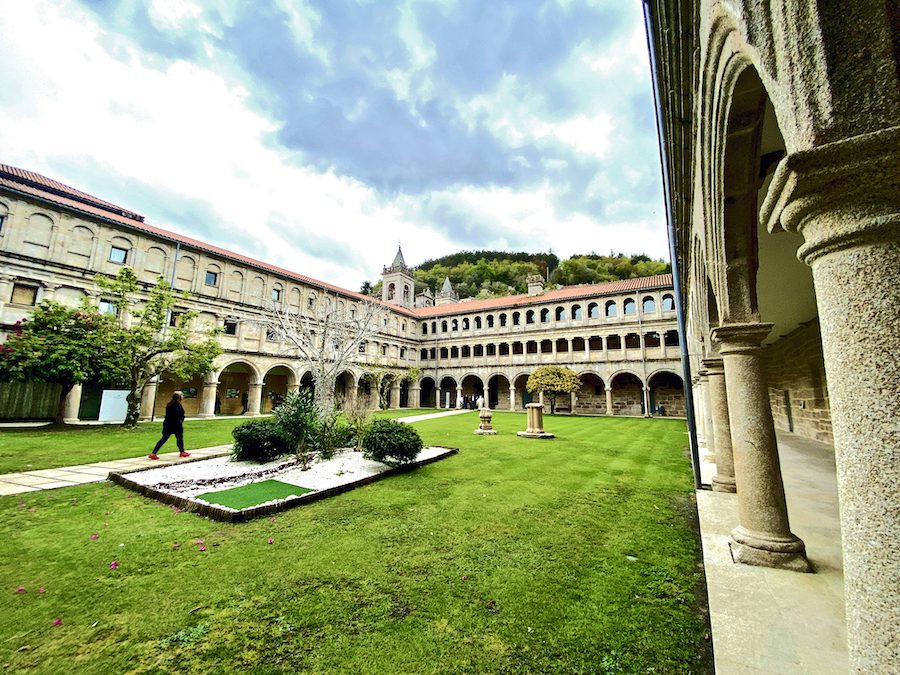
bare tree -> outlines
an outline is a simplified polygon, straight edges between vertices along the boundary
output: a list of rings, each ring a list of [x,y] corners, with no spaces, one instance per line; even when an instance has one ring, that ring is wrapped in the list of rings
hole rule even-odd
[[[365,345],[387,321],[387,312],[382,306],[368,299],[353,300],[340,298],[335,294],[321,293],[305,312],[294,313],[277,303],[271,305],[263,323],[268,334],[285,342],[302,358],[308,361],[311,367],[315,389],[315,401],[323,416],[332,417],[335,407],[334,391],[337,377],[351,366],[363,360],[365,355]]]

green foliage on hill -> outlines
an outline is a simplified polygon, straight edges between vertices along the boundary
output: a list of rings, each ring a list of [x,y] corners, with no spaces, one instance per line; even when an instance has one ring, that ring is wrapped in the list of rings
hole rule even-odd
[[[464,251],[423,263],[413,270],[417,294],[428,288],[437,293],[448,276],[460,298],[476,297],[481,298],[496,297],[527,292],[526,276],[537,274],[550,280],[546,288],[583,284],[599,283],[667,273],[671,270],[668,263],[641,255],[629,256],[622,254],[599,255],[595,254],[577,255],[562,261],[553,253],[513,253],[497,251]],[[371,288],[373,294],[380,296],[381,281],[375,284],[364,283],[363,289]]]

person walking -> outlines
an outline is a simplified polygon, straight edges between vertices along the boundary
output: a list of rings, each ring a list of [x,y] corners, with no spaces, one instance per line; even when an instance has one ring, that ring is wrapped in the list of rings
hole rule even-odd
[[[185,451],[183,441],[183,423],[185,416],[184,409],[182,403],[183,395],[181,391],[174,391],[171,401],[167,404],[165,416],[163,423],[162,436],[151,453],[147,458],[155,460],[159,458],[157,453],[172,435],[175,436],[180,457],[189,457],[191,454]]]

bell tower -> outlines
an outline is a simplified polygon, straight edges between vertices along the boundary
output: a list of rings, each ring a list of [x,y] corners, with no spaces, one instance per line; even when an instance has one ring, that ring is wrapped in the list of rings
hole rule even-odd
[[[411,272],[405,262],[400,245],[394,259],[390,266],[383,269],[382,276],[382,301],[408,308],[413,308],[415,283]]]

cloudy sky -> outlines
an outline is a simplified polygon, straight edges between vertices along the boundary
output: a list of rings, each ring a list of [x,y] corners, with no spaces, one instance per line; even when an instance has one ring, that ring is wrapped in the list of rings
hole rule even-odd
[[[462,249],[483,248],[571,253],[620,251],[667,257],[652,100],[640,2],[632,0],[257,0],[253,2],[184,0],[28,0],[5,4],[0,30],[5,62],[0,71],[0,162],[43,173],[145,215],[149,222],[354,289],[391,261],[399,240],[410,265]]]

